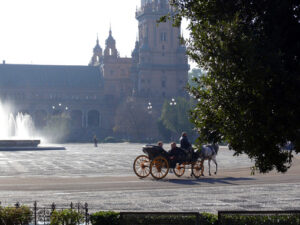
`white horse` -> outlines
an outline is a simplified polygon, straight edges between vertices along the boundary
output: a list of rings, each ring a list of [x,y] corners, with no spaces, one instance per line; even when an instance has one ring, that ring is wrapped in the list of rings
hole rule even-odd
[[[211,160],[215,163],[216,167],[215,175],[216,174],[217,174],[218,165],[216,159],[217,154],[219,149],[219,146],[215,144],[211,144],[213,145],[206,145],[202,146],[201,150],[199,154],[199,157],[201,160],[202,165],[204,165],[204,161],[207,160],[208,160],[209,170],[209,176],[211,176],[210,168],[210,164]],[[203,175],[204,168],[202,171],[202,177]]]

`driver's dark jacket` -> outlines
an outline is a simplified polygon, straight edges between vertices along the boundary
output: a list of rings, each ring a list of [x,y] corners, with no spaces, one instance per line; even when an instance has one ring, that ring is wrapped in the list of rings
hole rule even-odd
[[[184,149],[189,149],[191,146],[190,142],[189,142],[187,137],[185,136],[181,136],[180,141],[180,147]]]

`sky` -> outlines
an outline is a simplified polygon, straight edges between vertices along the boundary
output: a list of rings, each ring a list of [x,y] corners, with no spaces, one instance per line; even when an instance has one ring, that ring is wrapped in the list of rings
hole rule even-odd
[[[138,25],[135,15],[136,9],[140,7],[140,0],[37,0],[0,0],[0,64],[4,59],[7,64],[36,64],[59,65],[87,65],[92,57],[92,53],[98,34],[100,46],[104,49],[110,26],[112,30],[112,34],[116,41],[116,46],[119,52],[122,57],[126,56],[130,57],[137,37]]]

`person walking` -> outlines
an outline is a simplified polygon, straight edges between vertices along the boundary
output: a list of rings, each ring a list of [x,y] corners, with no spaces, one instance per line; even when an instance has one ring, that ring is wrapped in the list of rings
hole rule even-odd
[[[94,143],[94,147],[97,147],[98,141],[96,135],[94,135],[93,139]]]

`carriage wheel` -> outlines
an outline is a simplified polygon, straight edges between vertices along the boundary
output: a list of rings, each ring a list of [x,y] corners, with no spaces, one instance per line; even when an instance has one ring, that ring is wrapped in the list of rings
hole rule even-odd
[[[180,177],[184,174],[185,170],[185,166],[186,165],[182,164],[177,163],[175,167],[173,169],[174,174],[178,177]]]
[[[135,160],[133,165],[133,169],[135,173],[138,177],[143,178],[147,177],[150,173],[150,164],[149,157],[145,155],[139,155]]]
[[[203,162],[201,161],[197,161],[192,165],[192,169],[193,175],[197,178],[199,178],[202,174],[203,176],[203,168],[204,170]]]
[[[169,169],[169,164],[165,157],[159,156],[158,156],[151,161],[150,166],[150,172],[152,176],[156,179],[161,179],[165,177],[168,173]]]

